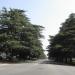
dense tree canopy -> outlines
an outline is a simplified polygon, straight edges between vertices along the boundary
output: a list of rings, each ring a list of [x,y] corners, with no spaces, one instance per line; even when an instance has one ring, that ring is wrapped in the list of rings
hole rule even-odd
[[[6,58],[8,59],[12,59],[14,56],[18,59],[28,59],[39,58],[43,56],[44,56],[42,45],[41,40],[40,42],[40,38],[44,37],[43,36],[41,33],[41,31],[45,28],[39,25],[34,25],[30,23],[32,22],[30,22],[28,17],[26,15],[24,10],[16,9],[12,9],[6,10],[8,9],[4,8],[0,11],[0,52],[1,56],[3,52],[4,53],[6,54]],[[2,59],[2,56],[1,57]]]
[[[51,58],[57,61],[66,62],[72,62],[72,58],[75,57],[75,45],[74,47],[75,43],[75,14],[73,13],[71,14],[70,15],[68,19],[65,19],[67,20],[63,23],[62,24],[62,28],[61,26],[60,30],[58,34],[54,36],[50,36],[51,39],[49,41],[50,43],[48,47],[49,54],[49,58]]]

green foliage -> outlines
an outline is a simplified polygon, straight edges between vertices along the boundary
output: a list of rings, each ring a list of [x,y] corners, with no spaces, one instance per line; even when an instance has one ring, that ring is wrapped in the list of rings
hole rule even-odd
[[[75,14],[74,13],[70,15],[68,19],[66,19],[66,20],[63,24],[62,22],[62,27],[60,29],[59,33],[56,35],[50,38],[52,39],[49,40],[50,44],[48,47],[49,54],[49,58],[51,58],[57,61],[66,62],[72,62],[72,58],[75,57],[75,45],[74,47],[75,43]]]
[[[12,9],[6,10],[8,9],[4,8],[0,11],[0,52],[5,52],[7,55],[7,57],[9,53],[10,55],[10,56],[12,59],[15,55],[17,59],[21,59],[23,60],[27,59],[40,58],[40,56],[44,55],[41,41],[40,40],[41,37],[42,39],[43,35],[41,35],[41,31],[42,31],[44,27],[43,27],[39,25],[35,25],[31,24],[27,16],[26,15],[24,10],[16,9]]]

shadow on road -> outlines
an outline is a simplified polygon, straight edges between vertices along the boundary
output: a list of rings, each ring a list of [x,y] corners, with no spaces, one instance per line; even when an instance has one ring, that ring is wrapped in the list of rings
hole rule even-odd
[[[56,62],[52,60],[47,60],[49,59],[45,60],[39,63],[42,64],[50,64],[57,65],[68,66],[75,66],[75,63],[68,63]]]

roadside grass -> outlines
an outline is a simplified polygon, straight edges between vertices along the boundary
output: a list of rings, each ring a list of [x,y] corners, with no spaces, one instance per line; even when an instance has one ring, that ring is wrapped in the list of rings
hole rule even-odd
[[[1,64],[6,64],[4,63],[8,64],[12,64],[23,63],[35,63],[39,60],[37,59],[33,60],[19,60],[13,61],[15,60],[9,61],[4,60],[0,61]]]

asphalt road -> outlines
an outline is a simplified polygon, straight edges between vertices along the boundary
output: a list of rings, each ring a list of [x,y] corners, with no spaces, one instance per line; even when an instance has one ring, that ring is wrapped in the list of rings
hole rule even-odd
[[[43,61],[38,61],[40,62],[33,63],[29,63],[15,64],[0,64],[0,75],[75,75],[75,67],[73,66],[67,66],[61,65],[47,64],[42,63],[44,64],[39,63]]]

